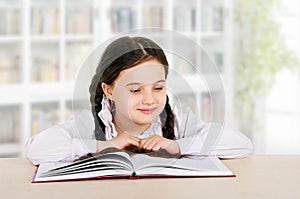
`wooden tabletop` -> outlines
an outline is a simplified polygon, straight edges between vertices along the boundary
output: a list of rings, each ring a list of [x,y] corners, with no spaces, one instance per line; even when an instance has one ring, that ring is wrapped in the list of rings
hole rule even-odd
[[[36,168],[26,159],[22,158],[0,158],[0,190],[1,198],[33,198],[41,198],[45,199],[49,198],[80,199],[104,198],[108,199],[113,198],[134,198],[143,199],[150,198],[154,199],[167,198],[180,198],[228,199],[299,199],[300,197],[300,155],[254,155],[248,158],[240,159],[223,160],[224,162],[238,177],[210,178],[161,178],[130,180],[128,179],[114,179],[60,182],[50,183],[31,183]]]

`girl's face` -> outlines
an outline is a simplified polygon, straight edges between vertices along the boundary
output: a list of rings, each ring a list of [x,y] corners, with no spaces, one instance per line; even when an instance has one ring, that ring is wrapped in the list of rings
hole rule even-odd
[[[114,117],[115,121],[123,123],[123,125],[126,121],[128,125],[133,122],[135,125],[142,126],[148,126],[152,121],[156,119],[163,110],[166,102],[165,73],[163,65],[154,60],[151,60],[125,70],[120,73],[118,77],[111,86],[106,85],[106,89],[104,88],[107,92],[105,92],[110,99],[114,101],[116,110]]]

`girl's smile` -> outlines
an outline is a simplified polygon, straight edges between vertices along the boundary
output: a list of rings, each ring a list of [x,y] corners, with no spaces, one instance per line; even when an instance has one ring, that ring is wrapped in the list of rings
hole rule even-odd
[[[155,108],[141,108],[137,109],[137,110],[145,114],[151,114],[157,109]]]

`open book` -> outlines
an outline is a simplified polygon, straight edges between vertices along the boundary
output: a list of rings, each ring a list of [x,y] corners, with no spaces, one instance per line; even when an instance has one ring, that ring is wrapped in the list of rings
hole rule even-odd
[[[235,175],[216,157],[187,158],[171,158],[155,157],[147,154],[135,153],[130,153],[123,151],[112,151],[110,152],[97,154],[92,157],[71,163],[65,163],[61,162],[55,163],[45,163],[38,166],[36,173],[32,182],[47,182],[54,181],[77,180],[103,178],[126,178],[133,179],[147,177],[216,177],[229,176],[234,177]]]

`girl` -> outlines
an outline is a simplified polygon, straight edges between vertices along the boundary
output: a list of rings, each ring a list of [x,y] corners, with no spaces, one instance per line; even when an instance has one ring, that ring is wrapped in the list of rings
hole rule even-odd
[[[219,125],[208,124],[198,120],[190,111],[182,113],[177,109],[172,110],[169,104],[169,100],[166,94],[166,80],[168,73],[168,62],[162,49],[151,40],[143,37],[123,37],[114,41],[107,47],[102,56],[90,86],[90,95],[91,111],[83,111],[73,119],[64,124],[54,126],[41,132],[30,139],[26,145],[26,155],[35,165],[49,161],[66,161],[74,160],[89,153],[95,153],[111,147],[122,149],[132,147],[138,150],[153,152],[163,150],[170,154],[189,155],[193,156],[206,155],[214,155],[224,158],[233,158],[246,157],[252,153],[252,142],[240,132],[225,130],[220,131]],[[215,132],[211,129],[219,129]]]

